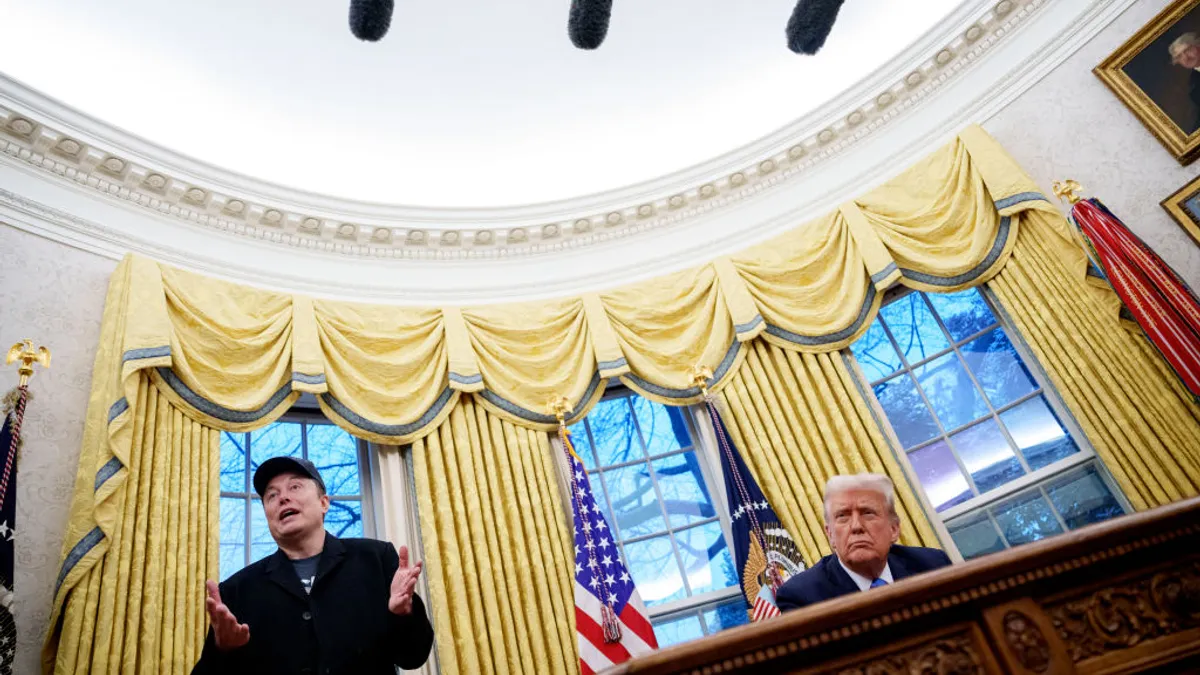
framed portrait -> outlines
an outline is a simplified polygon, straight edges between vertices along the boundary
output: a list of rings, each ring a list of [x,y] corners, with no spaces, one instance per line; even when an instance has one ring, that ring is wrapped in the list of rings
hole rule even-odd
[[[1200,177],[1197,177],[1160,203],[1189,235],[1196,244],[1200,246]]]
[[[1094,72],[1182,164],[1189,164],[1200,155],[1200,0],[1175,0],[1095,68]]]

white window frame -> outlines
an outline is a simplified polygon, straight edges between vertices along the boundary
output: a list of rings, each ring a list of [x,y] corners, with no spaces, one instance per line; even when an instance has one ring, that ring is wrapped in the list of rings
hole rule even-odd
[[[360,492],[356,495],[329,495],[331,499],[360,502],[363,522],[363,537],[375,538],[377,518],[373,484],[375,480],[369,444],[361,439],[352,436],[356,443],[360,483]],[[261,499],[253,490],[252,481],[252,441],[245,454],[245,491],[230,491],[221,489],[220,499],[233,498],[245,501],[243,537],[244,559],[243,567],[252,563],[252,536],[253,518],[252,509],[262,508]],[[303,423],[310,426],[334,424],[319,411],[311,408],[295,406],[275,421],[283,423]],[[307,434],[301,433],[302,457],[308,457]],[[242,436],[251,435],[262,430],[256,429],[249,432],[222,432]]]
[[[731,557],[736,562],[725,484],[716,452],[715,435],[702,406],[685,406],[684,419],[693,442],[691,446],[649,459],[649,453],[645,453],[642,459],[589,471],[606,471],[623,466],[650,465],[651,461],[694,450],[717,516],[703,523],[693,523],[681,528],[671,527],[668,520],[667,530],[615,542],[621,555],[622,563],[626,563],[624,544],[657,537],[713,522],[719,522]],[[735,585],[722,589],[705,592],[647,607],[648,618],[652,624],[679,618],[689,614],[699,615],[735,598],[744,599],[740,582]],[[571,506],[569,469],[558,434],[552,435],[560,492],[567,523],[574,522]],[[636,391],[614,382],[610,385],[600,401],[639,395]],[[658,482],[650,467],[652,484],[661,503]],[[639,433],[638,442],[644,445],[639,422],[635,415],[633,422]],[[710,631],[700,616],[701,626],[707,636],[719,631]],[[691,592],[684,577],[685,588]],[[607,486],[602,482],[603,489],[607,492]]]
[[[988,416],[948,430],[944,428],[922,388],[917,384],[916,389],[939,430],[939,434],[909,449],[904,448],[873,391],[873,385],[848,346],[842,352],[843,360],[852,369],[859,392],[866,401],[878,427],[884,432],[912,490],[917,496],[945,551],[957,562],[964,559],[948,529],[954,523],[982,513],[994,521],[987,508],[1035,488],[1045,496],[1044,485],[1090,464],[1126,513],[1132,512],[1130,504],[1096,453],[1087,438],[1011,319],[989,288],[979,285],[978,290],[996,319],[996,323],[961,340],[952,340],[950,348],[935,353],[914,364],[909,364],[904,354],[897,352],[903,366],[896,372],[907,374],[947,354],[954,353],[989,409]],[[908,456],[910,452],[943,440],[950,446],[953,455],[970,487],[977,492],[973,476],[966,469],[950,438],[955,433],[982,423],[987,419],[999,420],[1000,414],[1041,395],[1077,446],[1078,452],[1032,472],[1022,453],[1013,451],[1026,474],[938,513],[931,503]],[[988,399],[976,376],[961,357],[961,347],[996,328],[1002,329],[1033,378],[1038,389],[996,409]],[[888,291],[881,307],[920,291],[904,287],[894,287]],[[1055,507],[1051,509],[1064,533],[1070,531]],[[937,324],[950,336],[939,313],[932,311]],[[1004,424],[997,423],[1006,439],[1016,448]],[[1007,547],[1012,548],[998,525],[997,531]],[[895,372],[878,381],[897,377]]]

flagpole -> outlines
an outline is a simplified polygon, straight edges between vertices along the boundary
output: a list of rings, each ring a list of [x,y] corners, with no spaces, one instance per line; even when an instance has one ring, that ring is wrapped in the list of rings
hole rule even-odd
[[[0,478],[0,507],[1,509],[8,494],[7,488],[14,470],[20,441],[20,431],[27,403],[30,397],[28,384],[34,373],[34,365],[38,364],[44,368],[49,368],[51,361],[51,351],[44,346],[34,348],[32,339],[26,339],[21,342],[14,344],[7,353],[5,364],[10,365],[15,362],[21,362],[18,368],[19,380],[18,387],[5,396],[4,403],[6,414],[10,409],[12,414],[10,447]]]

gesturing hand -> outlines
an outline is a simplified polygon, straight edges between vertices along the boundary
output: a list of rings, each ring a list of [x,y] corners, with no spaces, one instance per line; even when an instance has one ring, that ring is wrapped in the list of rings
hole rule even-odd
[[[206,580],[206,586],[207,592],[206,607],[213,630],[216,646],[222,651],[227,651],[246,645],[250,638],[249,625],[239,623],[237,619],[226,605],[221,600],[218,584],[212,580]]]
[[[397,615],[408,615],[412,610],[413,594],[423,566],[423,562],[417,562],[410,567],[408,550],[406,546],[401,546],[398,551],[399,565],[391,583],[388,607],[391,612]]]

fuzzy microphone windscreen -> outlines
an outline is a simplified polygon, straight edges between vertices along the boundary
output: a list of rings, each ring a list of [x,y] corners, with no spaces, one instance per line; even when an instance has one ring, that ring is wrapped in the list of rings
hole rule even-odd
[[[598,48],[605,39],[608,29],[612,6],[612,0],[572,0],[569,18],[569,35],[572,42],[577,48],[591,50]]]
[[[787,26],[788,47],[792,52],[812,55],[817,53],[824,44],[831,31],[844,0],[798,0]]]
[[[375,42],[383,38],[389,29],[394,8],[394,0],[351,0],[349,14],[349,22],[352,33],[360,40]]]

